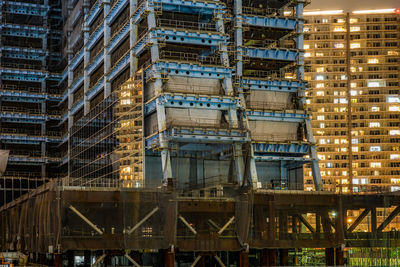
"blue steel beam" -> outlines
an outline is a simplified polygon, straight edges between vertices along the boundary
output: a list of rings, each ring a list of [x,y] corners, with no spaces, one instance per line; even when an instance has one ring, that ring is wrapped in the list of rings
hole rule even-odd
[[[87,68],[87,74],[89,75],[103,62],[104,56],[104,50],[103,48],[96,57],[96,58],[93,59],[90,64]]]
[[[298,50],[283,49],[273,48],[275,49],[254,48],[243,47],[238,50],[242,50],[243,55],[253,58],[259,58],[272,60],[289,61],[296,61],[300,54]]]
[[[180,76],[200,78],[207,78],[222,79],[226,78],[231,77],[231,69],[229,68],[209,66],[202,66],[195,64],[184,63],[174,62],[166,62],[160,61],[154,64],[153,64],[151,68],[146,71],[146,79],[150,79],[153,78],[155,74],[160,73],[167,74],[173,76]]]
[[[182,95],[183,94],[167,94],[162,95],[158,97],[158,101],[160,101],[165,107],[178,108],[202,109],[221,110],[227,110],[240,107],[240,103],[238,98],[226,96],[214,96],[216,97],[208,96]],[[145,105],[144,110],[144,114],[147,115],[155,111],[156,111],[156,99],[155,99]]]
[[[102,4],[103,0],[97,0],[93,6],[92,6],[87,15],[85,22],[86,25],[91,25],[95,19],[101,11],[104,5]]]
[[[3,143],[26,144],[39,144],[42,142],[53,143],[57,143],[61,141],[61,139],[59,138],[35,136],[17,135],[12,135],[0,134],[0,137]]]
[[[47,52],[44,50],[40,49],[26,48],[18,47],[14,47],[2,46],[0,49],[1,52],[3,57],[32,60],[43,60],[46,56]]]
[[[81,100],[75,103],[74,104],[72,108],[71,109],[71,114],[74,115],[81,107],[82,109],[84,102],[82,98]]]
[[[113,24],[112,23],[118,16],[123,10],[123,8],[127,6],[129,2],[129,0],[117,0],[116,3],[114,3],[110,10],[105,19],[105,22],[109,25]]]
[[[91,87],[87,93],[87,99],[90,100],[99,92],[103,89],[104,83],[104,79],[100,79],[92,88]]]
[[[84,57],[84,49],[81,49],[75,56],[72,60],[70,64],[70,67],[72,70],[76,68],[83,59]]]
[[[84,80],[84,76],[82,74],[80,77],[75,79],[73,83],[72,83],[70,88],[72,93],[73,93],[83,84]],[[66,89],[66,96],[68,96],[68,92]],[[64,95],[63,98],[64,100]]]
[[[59,162],[60,160],[59,158],[39,157],[32,157],[20,155],[11,155],[13,156],[9,156],[8,162],[14,164],[18,164],[22,165],[27,164],[33,165],[34,164],[53,163]]]
[[[0,112],[0,119],[4,122],[23,123],[41,124],[45,121],[47,120],[47,116],[43,115],[33,115],[22,113],[14,113]]]
[[[45,38],[49,30],[43,27],[27,25],[6,24],[0,24],[0,26],[1,34],[5,36],[15,36],[31,38]]]
[[[45,94],[38,94],[30,93],[19,91],[12,91],[0,90],[0,97],[2,100],[11,101],[16,101],[27,102],[38,103],[42,102],[48,98],[49,97]]]
[[[301,123],[305,121],[305,120],[309,118],[309,115],[305,113],[289,113],[279,112],[267,111],[248,110],[246,113],[248,120],[270,121],[281,122],[292,122]]]
[[[254,159],[257,161],[281,161],[296,162],[300,162],[304,164],[307,163],[311,162],[311,159],[309,158],[300,157],[282,156],[278,156],[274,155],[274,156],[269,155],[266,155],[262,156],[254,156]]]
[[[241,131],[237,131],[230,129],[225,130],[212,128],[204,129],[189,127],[175,127],[171,129],[164,131],[161,133],[164,137],[164,140],[175,142],[200,143],[212,143],[225,144],[249,142],[250,138],[249,133]],[[145,145],[146,149],[158,147],[159,145],[159,134],[149,136],[145,141]]]
[[[107,79],[110,81],[118,74],[122,72],[125,68],[129,66],[130,63],[129,62],[130,54],[128,53],[114,65],[112,69],[107,75]]]
[[[295,30],[297,26],[297,21],[296,19],[292,19],[276,17],[265,17],[253,16],[243,15],[243,24],[251,26],[265,27],[289,30]]]
[[[35,4],[19,2],[9,1],[3,1],[3,11],[10,13],[16,14],[20,14],[38,16],[46,16],[48,13],[49,9],[50,9],[48,5]]]
[[[241,84],[244,89],[257,90],[270,91],[293,92],[297,92],[302,90],[306,90],[306,83],[300,81],[294,80],[268,80],[252,79],[248,78],[248,79],[244,78],[243,80],[242,78]]]
[[[259,156],[264,154],[275,153],[279,153],[300,154],[309,154],[311,150],[311,145],[308,143],[304,143],[300,142],[296,143],[292,142],[293,143],[254,143],[252,144],[255,156]]]
[[[130,26],[128,22],[126,25],[122,27],[120,31],[110,40],[107,46],[107,50],[111,53],[121,42],[129,34]]]
[[[99,26],[96,30],[89,38],[85,47],[89,50],[92,49],[92,48],[101,37],[102,35],[103,37],[104,27]]]

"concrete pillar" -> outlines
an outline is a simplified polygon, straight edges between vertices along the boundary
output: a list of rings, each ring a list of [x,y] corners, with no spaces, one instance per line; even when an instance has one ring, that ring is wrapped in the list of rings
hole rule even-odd
[[[56,253],[52,256],[54,256],[54,261],[53,263],[54,267],[62,267],[62,254],[60,253]]]
[[[39,253],[39,263],[42,265],[47,265],[46,254],[44,253]]]
[[[326,265],[329,266],[333,266],[334,264],[334,248],[325,248]]]
[[[280,266],[288,266],[289,264],[289,250],[287,249],[279,249]]]
[[[262,249],[260,253],[260,266],[263,267],[272,266],[276,266],[277,261],[276,260],[276,249]]]
[[[339,247],[335,249],[335,262],[337,266],[343,266],[344,264],[344,252],[341,247]]]
[[[239,266],[242,267],[248,267],[249,265],[248,251],[242,251],[240,252],[239,261]]]
[[[164,259],[165,267],[174,267],[175,259],[175,255],[173,250],[169,249],[164,252]]]

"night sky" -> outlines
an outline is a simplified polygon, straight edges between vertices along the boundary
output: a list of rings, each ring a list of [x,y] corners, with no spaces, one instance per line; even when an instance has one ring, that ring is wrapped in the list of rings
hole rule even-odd
[[[311,0],[311,5],[306,6],[306,9],[342,9],[346,11],[358,10],[373,9],[377,8],[381,9],[388,8],[400,8],[400,0]]]

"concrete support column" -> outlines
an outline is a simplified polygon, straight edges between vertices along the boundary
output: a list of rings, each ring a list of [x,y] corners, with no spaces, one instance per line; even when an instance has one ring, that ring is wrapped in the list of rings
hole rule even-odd
[[[325,252],[326,264],[328,266],[333,266],[335,262],[334,259],[335,254],[334,249],[335,248],[325,248]]]
[[[239,266],[242,267],[247,267],[249,266],[249,262],[248,251],[241,251],[239,256]]]
[[[276,266],[277,262],[276,251],[276,249],[262,249],[260,253],[260,266],[263,267],[272,266]]]
[[[289,264],[289,250],[287,249],[279,249],[280,266],[288,266]]]
[[[169,250],[165,250],[164,255],[164,259],[165,267],[174,267],[175,259],[175,254],[173,250],[171,249],[167,249]]]
[[[44,253],[39,253],[39,264],[43,265],[47,265],[46,254]]]

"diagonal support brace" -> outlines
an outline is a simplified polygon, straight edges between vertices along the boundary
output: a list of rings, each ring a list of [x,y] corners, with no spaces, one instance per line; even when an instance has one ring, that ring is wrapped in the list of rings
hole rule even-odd
[[[186,225],[193,234],[197,235],[197,231],[187,222],[185,218],[180,215],[179,214],[179,219]]]
[[[388,226],[393,219],[400,213],[400,206],[396,207],[382,223],[377,229],[377,232],[380,232],[384,230],[386,226]]]
[[[160,209],[157,207],[156,207],[141,220],[131,229],[126,232],[129,234],[131,234],[136,230],[146,221]]]
[[[234,215],[233,217],[231,217],[227,223],[218,231],[218,233],[220,236],[233,221],[234,221],[235,217]]]
[[[100,264],[100,263],[106,256],[106,254],[104,254],[98,258],[91,266],[92,267],[94,267]]]
[[[123,255],[136,267],[142,267],[140,265],[127,254]]]
[[[103,232],[93,223],[86,217],[81,213],[74,207],[71,205],[69,205],[69,208],[83,220],[97,232],[101,235],[103,235]]]

